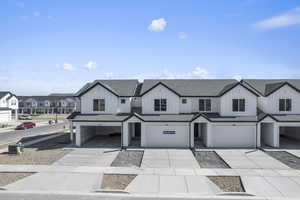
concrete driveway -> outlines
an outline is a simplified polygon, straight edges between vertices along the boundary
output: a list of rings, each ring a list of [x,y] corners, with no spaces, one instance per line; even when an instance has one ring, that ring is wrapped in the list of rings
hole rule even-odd
[[[183,149],[145,149],[143,159],[141,165],[142,168],[200,168],[200,167],[195,158],[191,150]]]
[[[109,167],[120,151],[116,149],[93,149],[77,148],[79,149],[75,149],[71,152],[59,160],[54,163],[53,165],[76,166],[92,166],[105,167]]]
[[[216,150],[216,154],[217,152],[221,157],[231,168],[238,169],[290,169],[289,167],[260,150],[249,150],[229,149],[227,150]]]

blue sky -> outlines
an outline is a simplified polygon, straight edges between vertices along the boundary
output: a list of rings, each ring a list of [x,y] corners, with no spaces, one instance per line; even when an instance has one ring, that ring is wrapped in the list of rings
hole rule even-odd
[[[148,1],[132,0],[125,1],[73,0],[25,0],[21,1],[11,0],[0,0],[0,90],[10,90],[19,95],[30,95],[47,94],[53,92],[73,92],[77,90],[85,83],[95,79],[118,78],[136,78],[141,80],[146,78],[300,78],[300,0],[281,1],[277,0],[209,0],[205,1],[193,0]]]

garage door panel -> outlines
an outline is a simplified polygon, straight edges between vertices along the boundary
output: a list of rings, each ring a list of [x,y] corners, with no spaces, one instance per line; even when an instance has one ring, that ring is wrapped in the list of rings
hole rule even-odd
[[[146,126],[146,137],[147,147],[188,147],[189,145],[189,127],[187,126],[166,126],[152,125],[154,126],[148,125],[150,126]]]
[[[212,146],[215,147],[253,147],[255,146],[255,142],[256,126],[250,125],[237,126],[227,125],[215,125],[213,126],[212,127],[212,132],[211,136]]]

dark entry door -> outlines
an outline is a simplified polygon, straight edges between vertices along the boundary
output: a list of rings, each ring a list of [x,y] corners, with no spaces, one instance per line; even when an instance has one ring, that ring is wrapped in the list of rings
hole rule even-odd
[[[141,137],[141,123],[135,123],[135,137]]]
[[[198,138],[199,136],[199,123],[194,123],[194,138]]]

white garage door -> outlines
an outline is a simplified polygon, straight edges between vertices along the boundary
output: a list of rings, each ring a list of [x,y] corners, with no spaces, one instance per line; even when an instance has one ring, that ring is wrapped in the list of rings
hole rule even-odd
[[[255,147],[256,127],[255,125],[235,125],[237,126],[229,125],[213,125],[212,128],[211,132],[211,136],[212,146],[215,147]]]
[[[167,125],[169,126],[161,125],[147,125],[146,128],[146,147],[189,147],[189,127],[186,125],[181,125],[183,126],[177,125]]]
[[[11,120],[11,111],[0,111],[0,122],[7,122]]]

